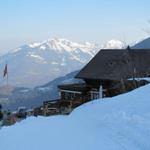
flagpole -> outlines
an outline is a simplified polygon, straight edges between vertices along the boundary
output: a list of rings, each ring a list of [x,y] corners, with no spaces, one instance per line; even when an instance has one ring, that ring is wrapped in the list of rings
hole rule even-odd
[[[7,88],[8,86],[8,71],[7,73]]]
[[[6,71],[6,80],[7,84],[6,82],[7,85],[7,89],[8,87],[8,64],[6,59],[7,70]]]
[[[6,78],[6,84],[8,88],[8,65],[6,60],[6,64],[4,70],[3,78],[7,77]]]

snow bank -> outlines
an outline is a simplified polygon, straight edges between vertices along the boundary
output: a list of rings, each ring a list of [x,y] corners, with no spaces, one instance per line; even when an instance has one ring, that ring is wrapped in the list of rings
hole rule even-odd
[[[149,150],[150,148],[150,107],[150,85],[147,85],[131,92],[126,94],[121,95],[113,98],[109,98],[98,100],[85,104],[73,111],[73,113],[69,116],[40,117],[36,118],[32,117],[17,124],[13,126],[9,127],[5,127],[0,130],[0,148],[3,150],[46,150],[50,149],[55,150],[116,150]]]

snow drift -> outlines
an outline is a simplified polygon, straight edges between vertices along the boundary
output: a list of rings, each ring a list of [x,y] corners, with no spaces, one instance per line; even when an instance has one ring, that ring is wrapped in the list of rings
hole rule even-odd
[[[121,95],[113,98],[108,98],[96,100],[85,104],[73,111],[71,115],[67,116],[58,116],[43,118],[45,117],[40,117],[36,118],[32,117],[17,124],[13,126],[9,127],[5,127],[0,130],[0,148],[3,150],[44,150],[52,149],[55,150],[100,150],[126,150],[150,150],[150,109],[150,85],[147,85],[131,92],[126,94]]]

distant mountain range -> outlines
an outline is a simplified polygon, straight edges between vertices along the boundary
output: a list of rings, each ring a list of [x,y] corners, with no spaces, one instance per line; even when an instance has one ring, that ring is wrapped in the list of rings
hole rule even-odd
[[[84,44],[68,41],[70,40],[55,38],[53,39],[49,39],[40,43],[36,43],[25,45],[22,46],[12,50],[6,54],[1,56],[0,61],[0,70],[3,70],[4,67],[6,62],[8,63],[9,79],[9,83],[13,86],[33,87],[44,84],[57,78],[61,76],[63,76],[73,71],[81,69],[85,64],[89,62],[92,57],[102,48],[122,48],[123,45],[122,42],[116,40],[112,40],[105,44],[101,46],[92,43],[86,42]],[[4,81],[3,80],[1,76],[0,81]]]
[[[0,61],[0,70],[3,70],[4,66],[6,62],[8,63],[9,79],[9,83],[14,86],[18,86],[33,87],[46,83],[49,81],[51,81],[56,78],[67,74],[75,70],[77,70],[81,68],[97,53],[99,49],[98,45],[89,43],[87,42],[83,44],[76,43],[65,39],[60,39],[56,38],[54,39],[50,39],[46,41],[39,43],[35,43],[27,45],[25,45],[13,50],[6,54],[1,56]]]

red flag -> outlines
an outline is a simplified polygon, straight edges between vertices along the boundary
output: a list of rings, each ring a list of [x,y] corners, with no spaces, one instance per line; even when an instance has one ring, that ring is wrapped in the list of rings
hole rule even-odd
[[[3,74],[3,78],[7,75],[8,75],[7,65],[6,63]]]

